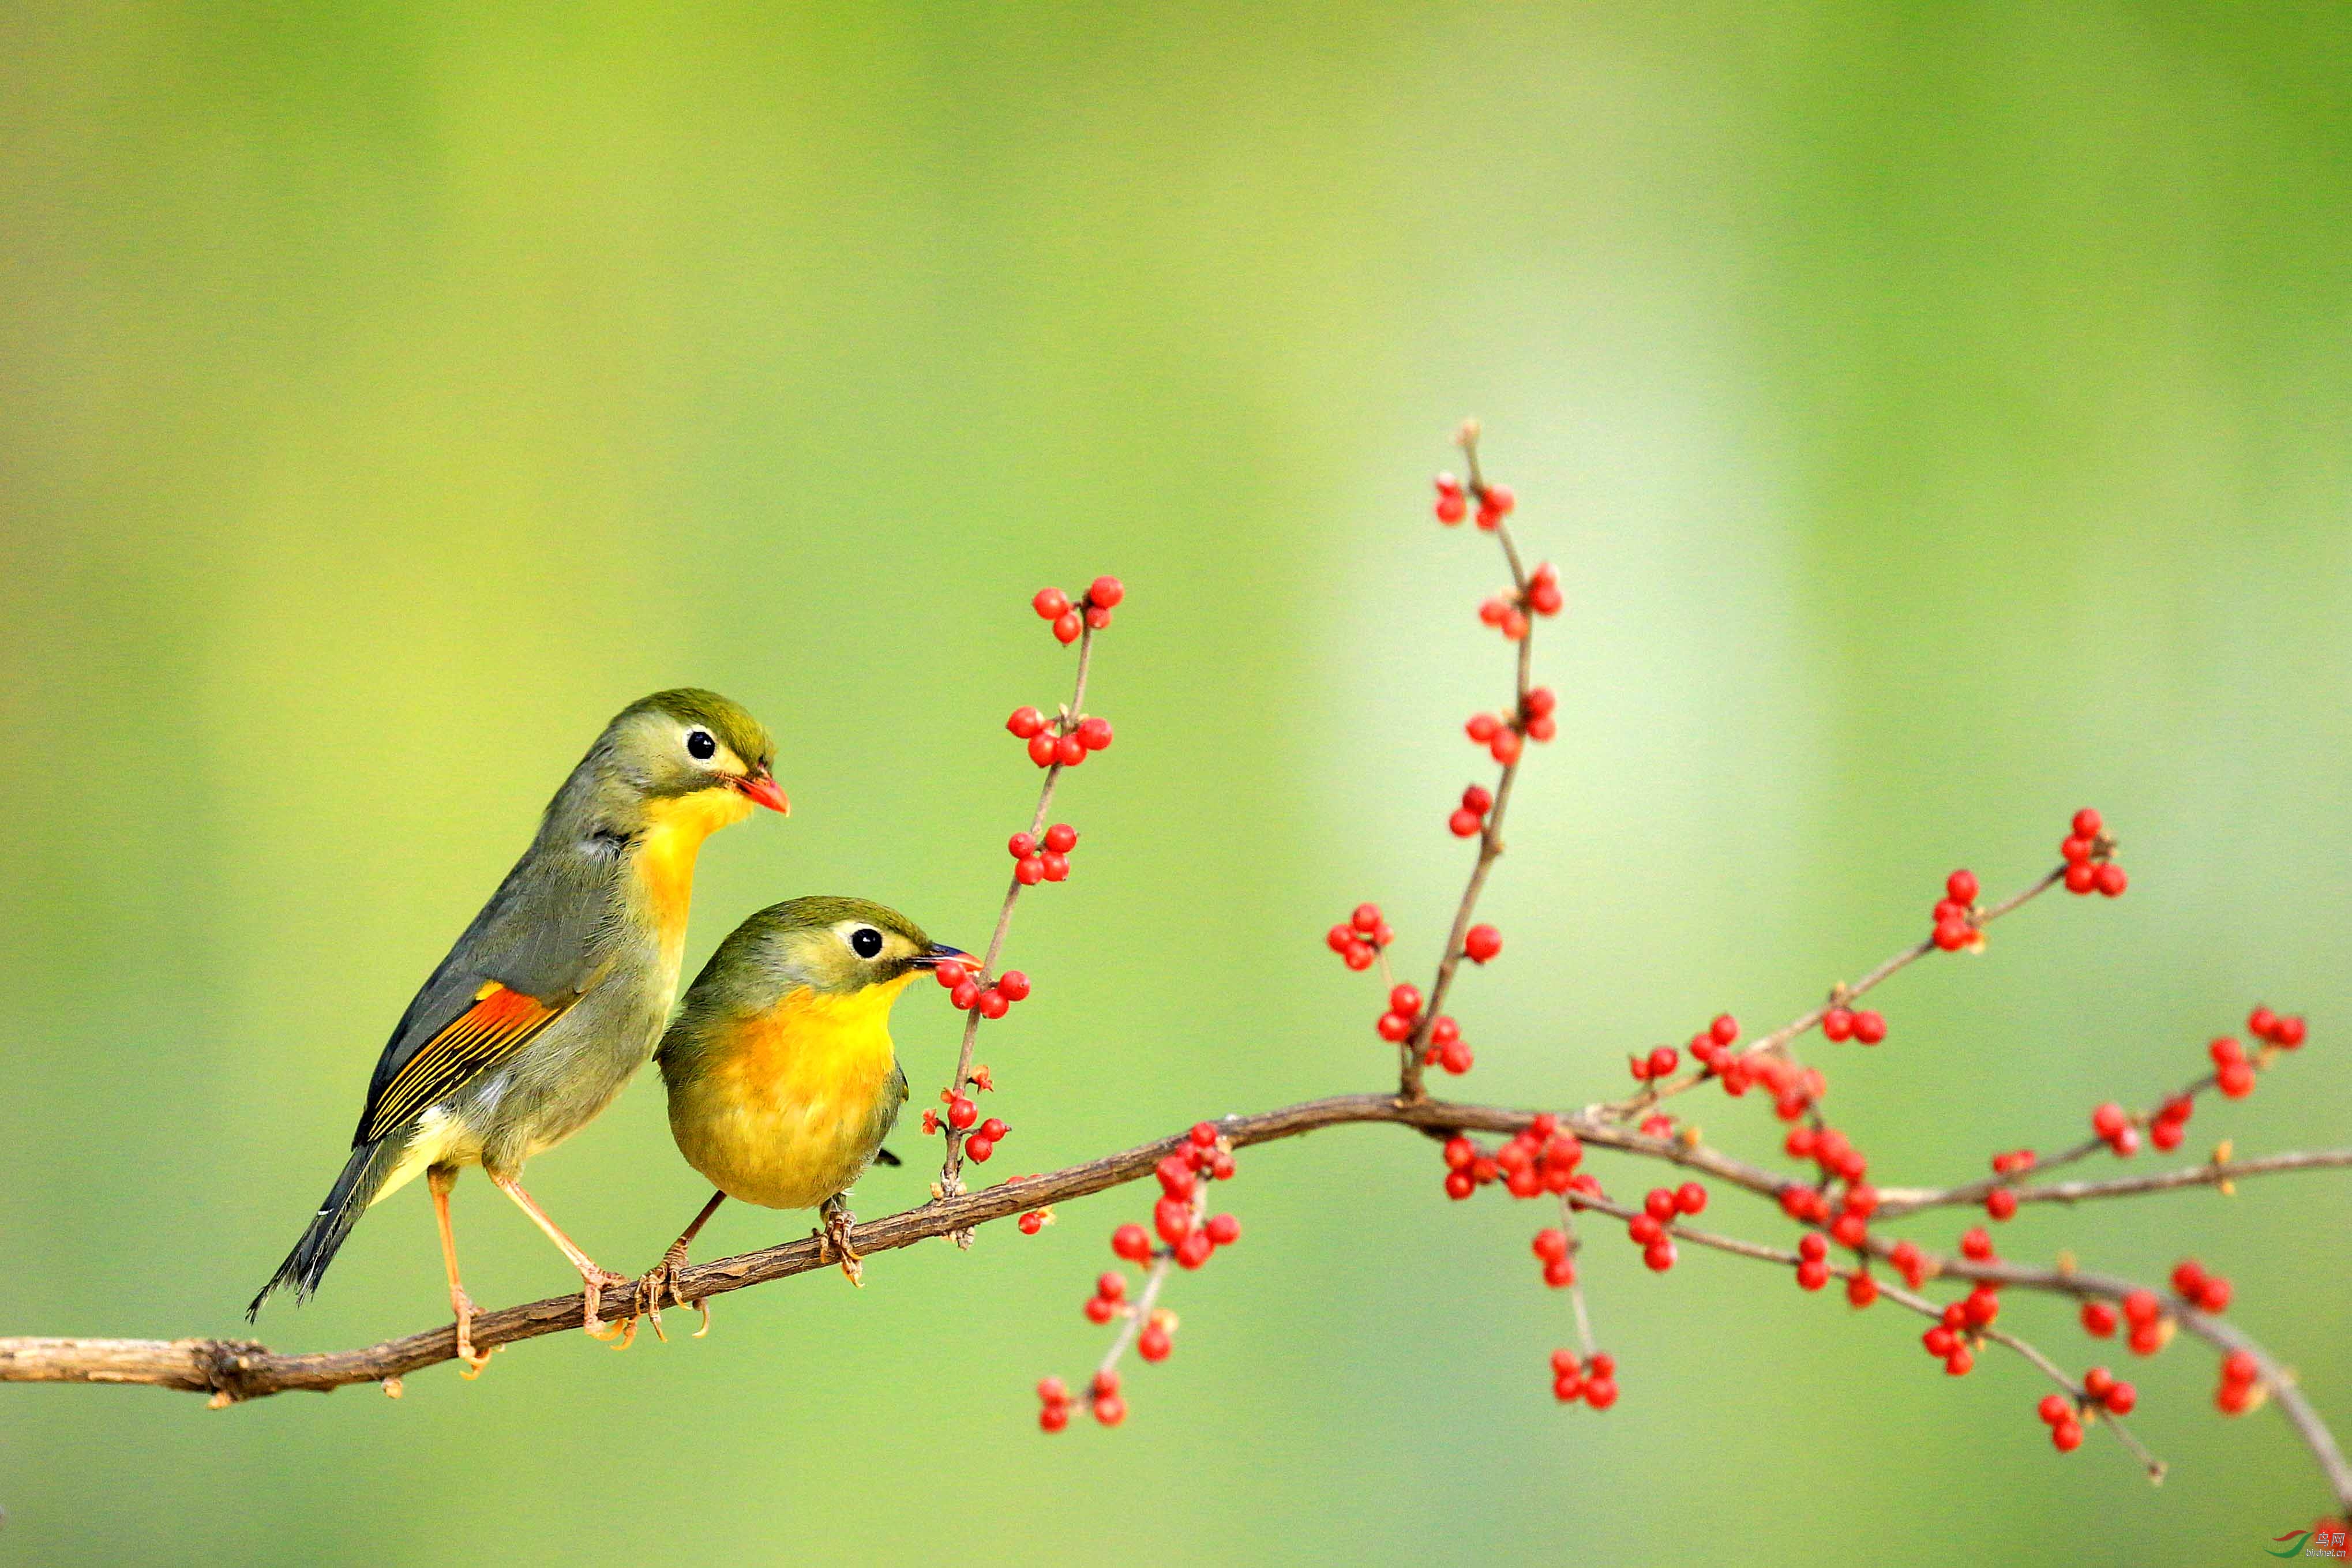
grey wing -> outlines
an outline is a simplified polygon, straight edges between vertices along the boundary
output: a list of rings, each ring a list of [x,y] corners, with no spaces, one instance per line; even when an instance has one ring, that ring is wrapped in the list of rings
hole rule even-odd
[[[600,968],[620,859],[593,844],[532,847],[509,873],[409,1004],[379,1058],[353,1142],[381,1138],[412,1115],[518,1050],[569,1006],[592,984]]]

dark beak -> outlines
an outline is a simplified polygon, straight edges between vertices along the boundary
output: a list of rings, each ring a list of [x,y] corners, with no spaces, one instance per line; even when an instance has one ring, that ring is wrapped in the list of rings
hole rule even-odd
[[[954,961],[973,968],[979,967],[972,955],[958,948],[940,943],[933,943],[925,953],[912,960],[912,966],[919,969],[934,970],[942,963]]]
[[[733,787],[754,803],[789,816],[790,807],[788,799],[769,771],[763,769],[760,773],[732,781]]]

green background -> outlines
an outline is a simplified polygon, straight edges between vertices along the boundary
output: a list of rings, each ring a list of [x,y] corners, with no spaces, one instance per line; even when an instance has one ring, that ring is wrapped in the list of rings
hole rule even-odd
[[[981,942],[1036,780],[1001,718],[1065,692],[1069,661],[1024,607],[1035,586],[1117,570],[1130,584],[1097,686],[1118,744],[1068,783],[1077,874],[1023,907],[1011,951],[1038,994],[983,1040],[1014,1133],[989,1176],[1056,1165],[1215,1114],[1381,1082],[1373,989],[1321,951],[1329,921],[1376,896],[1424,963],[1467,863],[1442,818],[1476,761],[1456,726],[1503,691],[1504,656],[1471,612],[1499,574],[1487,541],[1431,525],[1426,486],[1456,417],[1482,414],[1531,553],[1561,561],[1570,610],[1540,635],[1563,736],[1535,757],[1488,906],[1510,946],[1458,994],[1480,1097],[1575,1104],[1621,1087],[1623,1057],[1728,1008],[1764,1027],[1919,933],[1943,872],[1965,862],[2002,892],[2043,869],[2074,805],[2105,809],[2135,881],[2120,903],[2052,899],[1885,992],[1891,1042],[1829,1061],[1836,1109],[1891,1183],[1964,1178],[1996,1147],[2071,1142],[2098,1099],[2149,1103],[2261,998],[2313,1013],[2315,1044],[2243,1104],[2200,1110],[2189,1152],[2342,1143],[2352,697],[2352,52],[2341,7],[1556,7],[99,8],[0,8],[0,1331],[227,1334],[334,1173],[382,1037],[607,715],[658,685],[710,684],[773,723],[795,812],[717,838],[705,853],[688,963],[755,906],[810,890],[881,897],[950,940]],[[489,1373],[209,1412],[185,1395],[75,1388],[0,1389],[0,1559],[45,1563],[909,1561],[2234,1562],[2314,1517],[2324,1493],[2276,1414],[2216,1418],[2210,1359],[2187,1342],[2141,1366],[2142,1433],[2176,1468],[2153,1492],[2105,1437],[2054,1457],[2013,1357],[1947,1380],[1892,1309],[1858,1316],[1750,1263],[1696,1255],[1661,1280],[1602,1228],[1588,1272],[1624,1396],[1606,1415],[1552,1405],[1543,1363],[1571,1331],[1525,1250],[1532,1211],[1445,1204],[1427,1144],[1361,1128],[1243,1157],[1240,1247],[1177,1287],[1178,1354],[1133,1376],[1128,1426],[1038,1436],[1030,1384],[1087,1367],[1103,1342],[1076,1310],[1136,1191],[1066,1207],[1054,1229],[880,1258],[861,1293],[823,1275],[723,1300],[711,1339],[614,1352],[572,1335],[502,1353]],[[2003,1247],[2155,1275],[2193,1246],[2338,1426],[2352,1422],[2352,1184],[2322,1175],[2016,1221]],[[608,1265],[646,1265],[700,1199],[647,1081],[531,1174],[537,1194]],[[369,1216],[314,1305],[262,1319],[274,1345],[339,1348],[446,1321],[422,1185]],[[562,1261],[477,1177],[456,1200],[474,1294],[499,1304],[563,1289]],[[898,1039],[919,1096],[948,1070],[952,1018],[929,989],[899,1006]],[[1702,1106],[1709,1137],[1761,1156],[1776,1131],[1755,1101]],[[2054,1304],[2016,1300],[2010,1318],[2078,1367],[2095,1354]],[[730,1209],[705,1255],[795,1235],[802,1217]],[[921,1198],[915,1160],[860,1186],[869,1216]],[[1728,1193],[1711,1216],[1785,1241],[1785,1221]]]

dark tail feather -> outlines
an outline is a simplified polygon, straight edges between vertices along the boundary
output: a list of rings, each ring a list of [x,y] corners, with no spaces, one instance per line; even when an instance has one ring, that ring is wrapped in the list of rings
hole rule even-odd
[[[404,1139],[389,1138],[355,1146],[345,1166],[298,1243],[247,1308],[247,1320],[254,1321],[266,1300],[279,1288],[292,1284],[299,1302],[313,1294],[343,1241],[397,1165],[404,1149]]]

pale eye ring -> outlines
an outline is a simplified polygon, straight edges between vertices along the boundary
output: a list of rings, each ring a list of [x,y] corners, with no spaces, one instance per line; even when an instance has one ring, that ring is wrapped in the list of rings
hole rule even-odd
[[[854,952],[862,959],[871,960],[880,955],[884,946],[884,939],[879,931],[869,926],[859,926],[849,934],[848,942]]]
[[[690,757],[698,761],[707,762],[716,755],[718,748],[716,740],[708,730],[698,727],[688,730],[685,739],[686,749]]]

